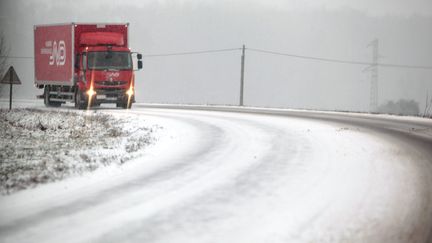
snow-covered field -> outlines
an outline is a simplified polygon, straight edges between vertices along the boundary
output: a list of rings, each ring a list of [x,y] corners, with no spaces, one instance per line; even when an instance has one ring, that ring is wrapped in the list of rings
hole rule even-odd
[[[121,166],[106,166],[95,171],[0,197],[0,242],[11,242],[221,242],[356,242],[383,243],[428,242],[432,237],[432,152],[429,138],[432,125],[430,120],[416,120],[416,129],[412,130],[408,122],[398,130],[392,118],[377,123],[382,129],[305,118],[256,114],[144,108],[135,107],[131,110],[102,109],[97,112],[122,119],[126,117],[163,127],[157,131],[157,143],[145,148],[140,155]],[[373,116],[362,115],[360,122],[374,122]]]
[[[63,179],[67,177],[92,171],[102,166],[107,166],[113,164],[119,165],[142,154],[146,146],[155,142],[154,134],[160,127],[148,124],[144,121],[133,117],[124,116],[120,117],[95,111],[84,112],[78,111],[51,110],[32,108],[25,109],[14,109],[10,111],[0,108],[0,162],[0,192],[4,194],[36,186],[42,183]]]

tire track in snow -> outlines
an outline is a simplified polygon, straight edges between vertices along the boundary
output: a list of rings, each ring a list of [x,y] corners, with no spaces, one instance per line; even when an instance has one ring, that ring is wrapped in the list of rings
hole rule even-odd
[[[33,212],[32,215],[28,215],[24,218],[18,219],[6,225],[0,225],[0,235],[12,234],[22,228],[30,227],[35,224],[42,224],[46,221],[50,221],[56,218],[62,218],[70,216],[80,211],[84,208],[91,208],[96,207],[100,204],[114,199],[135,191],[142,187],[150,187],[171,177],[177,176],[183,172],[195,167],[196,165],[189,163],[187,157],[194,158],[205,155],[205,152],[212,148],[218,148],[222,144],[223,131],[217,127],[189,120],[176,118],[176,122],[191,124],[196,127],[199,126],[205,128],[204,131],[211,134],[219,134],[220,136],[208,141],[209,143],[201,144],[195,147],[196,151],[192,151],[188,154],[182,155],[187,161],[177,161],[164,167],[158,169],[149,174],[144,172],[142,176],[139,173],[129,180],[122,183],[96,192],[83,198],[77,198],[71,201],[67,200],[57,206],[48,208],[42,208],[43,210]],[[169,120],[174,118],[165,117]]]
[[[72,202],[66,202],[65,207],[71,206],[71,214],[43,215],[41,221],[36,216],[31,225],[14,225],[15,231],[4,230],[11,241],[30,238],[42,242],[101,241],[192,242],[347,242],[426,242],[428,229],[432,228],[431,187],[432,182],[430,161],[424,147],[415,148],[411,141],[397,136],[392,132],[382,135],[375,125],[373,135],[368,135],[366,131],[349,131],[338,132],[336,124],[321,124],[319,120],[311,121],[307,119],[231,113],[159,110],[149,110],[132,112],[146,116],[157,116],[178,120],[189,125],[198,133],[193,146],[176,158],[164,157],[165,164],[148,174],[136,171],[133,178],[119,181],[118,189],[90,192],[77,201],[83,202],[82,207],[74,207]],[[110,191],[119,194],[98,199],[98,195],[108,195]],[[296,142],[294,147],[287,146],[287,141]],[[60,230],[61,234],[52,233],[54,229]],[[396,137],[403,142],[391,141]]]
[[[353,156],[364,153],[366,149],[372,150],[364,163],[354,160],[356,168],[361,172],[353,175],[353,168],[345,168],[338,163],[331,163],[331,173],[317,181],[328,185],[326,186],[315,185],[305,189],[306,196],[302,200],[307,203],[312,199],[321,200],[314,195],[320,194],[319,190],[329,191],[329,186],[341,187],[329,177],[336,176],[340,177],[336,182],[350,184],[349,178],[354,181],[354,186],[342,186],[339,191],[330,193],[331,197],[317,207],[307,207],[314,213],[301,215],[304,219],[299,220],[292,225],[291,215],[285,215],[285,230],[277,224],[278,217],[271,213],[268,222],[254,228],[252,221],[266,221],[259,217],[244,217],[250,220],[243,220],[240,229],[230,220],[230,216],[242,216],[236,212],[248,203],[237,205],[235,210],[228,212],[229,204],[238,203],[242,201],[234,200],[230,197],[243,190],[236,190],[230,185],[218,189],[214,193],[230,191],[229,196],[215,197],[209,194],[196,198],[194,202],[184,205],[177,205],[175,209],[168,210],[154,219],[134,222],[116,232],[111,233],[100,239],[102,241],[109,239],[124,239],[125,236],[132,237],[132,241],[169,242],[185,241],[190,242],[236,242],[240,241],[255,242],[271,241],[278,242],[309,242],[313,241],[328,242],[426,242],[430,216],[431,207],[422,207],[427,210],[421,211],[417,208],[399,204],[400,193],[397,188],[408,188],[413,185],[416,190],[423,191],[420,198],[412,197],[408,201],[417,202],[426,206],[432,190],[424,191],[424,187],[418,188],[418,182],[411,182],[404,187],[399,180],[412,177],[423,168],[425,173],[431,173],[430,166],[422,167],[416,159],[410,159],[412,152],[410,146],[406,147],[400,145],[396,146],[389,146],[392,142],[387,135],[381,139],[375,134],[373,138],[359,133],[350,139],[360,139],[360,144],[371,139],[372,144],[360,148]],[[410,163],[408,174],[395,169],[388,162],[393,160]],[[382,197],[378,194],[387,190],[374,192],[373,188],[384,184],[393,190]],[[382,151],[394,155],[392,149],[398,149],[402,147],[402,151],[396,151],[397,156],[385,157],[375,160],[373,156],[379,156]],[[326,146],[329,151],[339,146],[344,147],[341,151],[352,149],[341,143],[337,143]],[[408,220],[394,222],[398,213],[405,214]],[[339,216],[341,222],[327,222],[338,218],[337,211],[345,211],[344,215]],[[400,174],[391,181],[386,181],[382,176],[393,177],[392,173]],[[277,230],[266,231],[262,229],[269,225]],[[353,196],[351,191],[359,187],[358,195]],[[387,165],[377,168],[376,164],[383,163]],[[254,197],[247,197],[247,200],[256,201]],[[329,152],[331,158],[340,158]],[[372,182],[357,185],[365,180]],[[344,176],[342,172],[355,177]],[[426,212],[426,215],[420,215],[419,212]],[[286,230],[291,223],[292,229]],[[345,196],[354,198],[346,200]],[[416,216],[410,217],[411,212]],[[235,229],[228,229],[222,225]],[[215,215],[221,213],[225,216]],[[130,225],[135,225],[132,230]],[[265,233],[260,236],[260,231]],[[217,213],[211,213],[216,209]],[[330,172],[326,170],[324,174]]]
[[[203,167],[210,165],[213,167],[205,168],[204,169],[211,171],[215,167],[223,167],[223,164],[215,163],[212,165],[208,162],[215,162],[211,160],[206,163],[208,157],[212,157],[215,155],[212,150],[216,151],[218,156],[222,156],[226,153],[229,153],[233,147],[228,147],[228,152],[222,148],[227,145],[223,139],[219,139],[216,137],[223,138],[225,133],[218,128],[217,128],[194,121],[194,119],[189,118],[187,122],[202,129],[200,134],[200,138],[204,137],[211,138],[206,142],[211,142],[205,146],[202,146],[202,140],[201,143],[202,149],[198,148],[195,152],[196,147],[192,147],[192,154],[186,155],[178,159],[179,161],[173,163],[176,170],[171,170],[171,169],[159,171],[155,176],[160,183],[156,183],[155,185],[146,185],[140,182],[137,188],[135,181],[131,183],[127,182],[117,187],[126,189],[129,194],[136,194],[139,190],[139,186],[150,187],[150,189],[146,189],[144,193],[140,192],[141,194],[145,194],[153,188],[153,194],[158,196],[155,189],[161,188],[160,184],[168,184],[171,188],[171,190],[176,190],[179,186],[179,184],[186,184],[191,181],[204,177],[205,173],[203,174]],[[107,211],[104,204],[113,204],[113,201],[117,201],[119,207],[111,207],[111,213],[112,213],[120,208],[123,200],[122,195],[127,193],[123,193],[117,196],[121,199],[104,202],[104,199],[111,199],[109,198],[99,198],[100,194],[99,192],[94,195],[89,195],[89,198],[81,199],[81,204],[76,205],[76,202],[69,203],[60,208],[54,209],[54,212],[60,212],[50,216],[49,212],[53,209],[48,209],[48,215],[45,211],[33,218],[34,221],[30,220],[27,226],[29,226],[39,220],[38,224],[40,229],[36,232],[42,232],[42,236],[51,226],[61,227],[62,223],[65,226],[76,218],[77,222],[89,216],[85,214],[97,213],[91,211],[98,211],[102,207],[102,213]],[[173,175],[172,171],[175,171],[179,180],[175,181],[172,177],[169,181],[165,180],[169,175]],[[11,224],[10,228],[2,227],[4,233],[15,233],[9,229],[15,227]],[[180,163],[184,163],[183,169],[179,171],[177,165]],[[66,213],[61,216],[61,210],[57,209],[65,209]],[[62,238],[66,238],[62,240],[72,239],[63,234]],[[107,192],[102,192],[103,195],[112,192],[110,188]],[[127,196],[125,197],[130,201],[126,204],[130,204],[131,198]],[[139,181],[147,178],[138,178],[135,180]],[[135,198],[136,203],[143,200],[138,200]],[[46,222],[45,229],[43,226],[45,220]],[[19,227],[16,231],[23,230]],[[25,231],[26,225],[22,225]],[[188,160],[188,156],[193,159]],[[177,116],[176,119],[182,119]],[[72,214],[67,213],[69,210]],[[159,115],[163,116],[167,115]]]

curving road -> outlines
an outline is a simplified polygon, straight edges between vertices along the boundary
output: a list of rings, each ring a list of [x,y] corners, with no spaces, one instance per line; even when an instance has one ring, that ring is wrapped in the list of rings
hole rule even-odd
[[[116,170],[100,171],[89,177],[63,181],[6,197],[0,198],[0,242],[247,242],[432,242],[432,120],[341,113],[214,107],[142,106],[131,111],[107,110],[103,112],[121,114],[127,112],[160,124],[165,128],[158,145],[148,150],[147,155]]]

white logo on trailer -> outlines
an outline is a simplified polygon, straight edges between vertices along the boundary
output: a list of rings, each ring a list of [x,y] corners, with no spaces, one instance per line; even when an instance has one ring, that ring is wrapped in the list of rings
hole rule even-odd
[[[55,63],[58,66],[62,66],[65,64],[66,58],[66,53],[65,42],[62,40],[60,40],[57,46],[57,42],[55,40],[53,43],[52,49],[52,53],[50,57],[50,61],[49,64],[52,65]]]
[[[65,64],[66,60],[66,50],[65,41],[61,40],[59,41],[50,41],[46,41],[45,44],[45,48],[41,48],[41,54],[49,54],[49,65],[53,65],[62,66]]]

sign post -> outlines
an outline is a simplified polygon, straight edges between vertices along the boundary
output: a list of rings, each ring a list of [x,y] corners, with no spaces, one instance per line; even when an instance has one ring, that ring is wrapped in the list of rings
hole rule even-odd
[[[13,109],[12,108],[12,96],[13,84],[17,84],[20,85],[21,83],[21,82],[18,76],[13,67],[12,65],[5,74],[3,78],[1,79],[0,83],[5,84],[10,84],[9,110]]]

